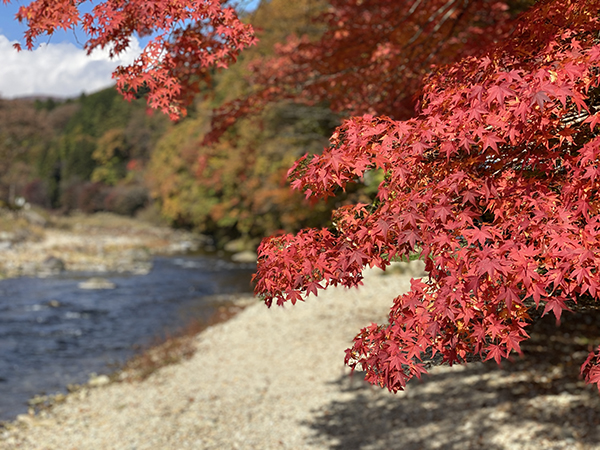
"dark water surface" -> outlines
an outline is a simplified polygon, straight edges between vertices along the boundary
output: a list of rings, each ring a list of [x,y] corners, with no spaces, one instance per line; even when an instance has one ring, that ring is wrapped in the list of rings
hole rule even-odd
[[[172,258],[160,257],[155,259],[153,270],[146,276],[102,275],[118,286],[112,290],[83,290],[78,288],[78,283],[98,274],[78,273],[49,278],[21,278],[0,281],[0,421],[13,419],[16,415],[27,411],[27,400],[36,395],[64,392],[67,384],[86,382],[90,373],[108,373],[114,365],[122,363],[134,354],[136,346],[146,345],[162,334],[175,330],[194,318],[206,320],[214,313],[216,304],[206,296],[251,291],[250,280],[255,265],[242,265],[204,256],[187,256]]]

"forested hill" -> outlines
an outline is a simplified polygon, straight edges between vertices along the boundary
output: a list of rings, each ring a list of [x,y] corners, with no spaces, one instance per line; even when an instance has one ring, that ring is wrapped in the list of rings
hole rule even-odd
[[[286,179],[286,172],[300,155],[321,152],[339,119],[325,104],[308,106],[285,101],[270,104],[261,113],[241,119],[214,144],[201,146],[203,135],[209,130],[212,111],[224,102],[249,93],[252,88],[248,80],[249,68],[257,59],[273,53],[273,46],[291,32],[315,37],[320,32],[309,19],[323,8],[323,3],[305,0],[293,3],[275,0],[265,4],[248,19],[259,30],[260,44],[244,53],[239,62],[216,78],[209,101],[195,102],[186,118],[174,123],[161,113],[148,111],[143,97],[128,103],[112,88],[74,99],[32,99],[0,100],[0,200],[9,205],[21,197],[33,204],[63,213],[78,210],[85,212],[110,211],[128,215],[147,213],[149,208],[156,209],[170,224],[193,229],[227,239],[242,237],[251,243],[278,230],[294,231],[306,226],[327,224],[333,204],[309,206],[300,193],[291,191]],[[365,193],[354,193],[355,199]]]
[[[64,100],[49,99],[43,100],[20,99],[0,101],[0,148],[1,156],[0,185],[1,199],[11,205],[20,196],[33,204],[65,212],[77,209],[87,212],[109,210],[125,214],[132,214],[146,203],[147,199],[141,168],[150,160],[152,150],[168,126],[168,120],[158,114],[148,115],[143,101],[125,102],[113,88],[90,95],[83,95],[76,99]]]

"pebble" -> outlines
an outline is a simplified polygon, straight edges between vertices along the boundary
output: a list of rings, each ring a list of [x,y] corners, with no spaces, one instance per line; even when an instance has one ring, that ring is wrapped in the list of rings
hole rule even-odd
[[[244,251],[233,254],[230,259],[235,262],[244,263],[256,263],[257,259],[257,255],[255,252],[249,251]]]
[[[97,387],[106,385],[110,383],[110,378],[106,375],[97,375],[93,374],[89,379],[87,384],[91,387]]]
[[[78,287],[81,289],[93,290],[110,289],[116,289],[116,284],[106,279],[99,277],[93,277],[85,281],[78,283]]]

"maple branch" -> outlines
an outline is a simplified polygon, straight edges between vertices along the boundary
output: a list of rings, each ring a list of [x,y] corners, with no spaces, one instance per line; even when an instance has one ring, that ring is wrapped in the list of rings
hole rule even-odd
[[[468,9],[469,4],[469,0],[463,0],[463,7],[458,16],[454,21],[450,29],[446,35],[446,40],[450,38],[455,32],[456,28]],[[440,39],[435,49],[431,51],[425,60],[425,64],[433,59],[441,50],[444,44],[444,40]]]
[[[431,357],[431,351],[430,349],[423,355],[421,355],[422,359],[420,360],[426,370],[428,370],[433,367],[445,365],[450,365],[441,353],[437,352],[435,356]],[[463,357],[461,358],[461,362],[467,363],[478,362],[483,362],[483,357],[478,353],[468,353]]]
[[[412,38],[408,40],[405,46],[406,47],[410,46],[413,43],[420,37],[424,30],[427,24],[431,23],[436,19],[438,15],[442,14],[445,8],[448,7],[458,0],[449,0],[430,16],[429,17],[424,25],[421,25],[417,31]]]
[[[582,110],[578,112],[577,111],[570,113],[564,115],[561,119],[561,121],[565,127],[572,127],[580,124],[584,122],[587,118],[596,113],[600,110],[600,105],[595,105],[593,104],[588,106],[593,114],[586,110]]]

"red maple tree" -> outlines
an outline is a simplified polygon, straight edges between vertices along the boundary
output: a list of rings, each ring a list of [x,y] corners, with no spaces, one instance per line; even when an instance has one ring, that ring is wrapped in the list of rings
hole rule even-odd
[[[422,96],[416,116],[405,121],[383,116],[364,115],[347,119],[331,138],[331,146],[320,155],[306,155],[289,171],[293,186],[313,198],[328,198],[370,170],[381,169],[385,175],[374,204],[343,207],[333,214],[333,228],[304,230],[296,235],[283,235],[262,242],[255,289],[268,303],[295,302],[331,285],[359,286],[364,266],[385,268],[394,259],[417,253],[426,261],[427,279],[413,280],[411,290],[395,299],[386,325],[373,324],[360,332],[345,357],[348,365],[365,369],[369,381],[397,392],[411,377],[421,375],[432,361],[463,362],[475,357],[499,361],[513,352],[520,352],[520,342],[528,337],[526,327],[532,315],[552,312],[559,320],[563,310],[595,306],[599,295],[600,229],[598,187],[599,138],[597,134],[600,43],[598,38],[600,3],[596,1],[543,0],[509,24],[511,32],[480,55],[463,57],[458,63],[439,67],[424,79]],[[583,363],[582,372],[588,382],[600,384],[600,354],[595,353]]]
[[[268,304],[294,302],[331,285],[358,286],[365,266],[385,268],[394,259],[417,253],[425,260],[428,278],[412,281],[412,290],[394,299],[387,324],[373,324],[360,331],[345,358],[349,366],[366,369],[368,380],[397,392],[413,376],[422,374],[431,361],[461,362],[477,357],[498,361],[519,350],[532,316],[551,312],[559,319],[563,310],[596,306],[600,292],[600,195],[599,79],[600,51],[600,0],[542,0],[515,18],[510,7],[528,2],[467,1],[331,0],[322,41],[292,40],[282,47],[280,57],[269,61],[256,73],[265,101],[274,96],[305,97],[307,101],[329,100],[335,109],[355,114],[335,131],[329,148],[319,155],[305,155],[289,170],[293,186],[312,198],[328,198],[374,169],[384,172],[375,203],[347,206],[334,212],[332,228],[305,230],[264,240],[260,248],[256,290]],[[91,37],[85,48],[111,45],[115,54],[124,49],[133,32],[162,31],[133,66],[116,71],[119,86],[128,96],[145,85],[151,104],[177,116],[213,67],[228,65],[243,47],[253,44],[252,28],[241,23],[233,11],[214,2],[112,1],[99,4],[92,14],[81,16],[71,0],[38,0],[21,10],[18,17],[29,22],[28,47],[40,33],[81,22]],[[600,385],[600,354],[592,352],[581,368],[586,381]],[[230,115],[252,108],[252,103],[241,101],[229,108]],[[414,92],[420,92],[416,113],[411,113]]]

